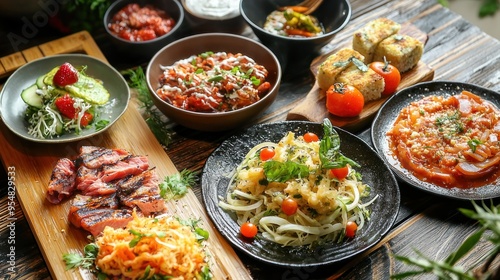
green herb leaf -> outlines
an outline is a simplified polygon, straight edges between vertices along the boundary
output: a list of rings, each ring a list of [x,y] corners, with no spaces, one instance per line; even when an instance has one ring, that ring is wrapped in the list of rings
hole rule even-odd
[[[164,181],[159,185],[160,189],[160,193],[161,197],[168,200],[173,199],[178,199],[184,196],[188,191],[191,186],[195,185],[198,178],[198,172],[195,172],[187,170],[182,170],[181,172],[165,177]]]
[[[476,150],[479,145],[483,143],[478,139],[472,139],[467,142],[468,144],[468,145],[472,151],[473,152],[475,153]]]
[[[215,53],[211,51],[206,51],[208,52],[201,53],[199,56],[204,59],[208,58],[209,57]]]
[[[94,262],[98,254],[99,248],[96,243],[88,243],[84,248],[84,257],[76,253],[69,253],[63,255],[63,260],[66,265],[66,271],[71,269],[80,267],[86,269],[92,268],[94,266]]]
[[[96,131],[99,131],[103,129],[109,124],[109,120],[103,120],[103,119],[96,122],[94,126],[95,126]]]
[[[361,71],[364,72],[368,71],[369,67],[363,62],[355,57],[351,57],[351,60],[356,67]]]
[[[129,242],[129,246],[130,248],[135,247],[144,235],[141,233],[135,230],[131,229],[129,229],[129,233],[133,234],[135,237]]]
[[[451,265],[453,265],[463,257],[471,250],[475,247],[475,246],[480,240],[485,230],[483,229],[482,229],[477,231],[473,234],[468,237],[456,251],[451,253],[447,258],[445,262]]]
[[[285,182],[288,180],[296,178],[307,177],[309,174],[309,168],[305,165],[293,162],[291,161],[281,162],[270,160],[265,162],[263,167],[265,175],[268,181],[273,182]]]
[[[320,142],[320,159],[322,164],[322,168],[326,169],[339,168],[344,167],[348,164],[354,167],[359,167],[360,165],[351,159],[343,155],[340,151],[340,138],[338,134],[334,129],[333,126],[328,118],[325,118],[323,123],[324,135]]]
[[[216,75],[218,76],[214,76],[208,79],[207,81],[210,82],[218,82],[224,79],[225,78],[221,75]]]

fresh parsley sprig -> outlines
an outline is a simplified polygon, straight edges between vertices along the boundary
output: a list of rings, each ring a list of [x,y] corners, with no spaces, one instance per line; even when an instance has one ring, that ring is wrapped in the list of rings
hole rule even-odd
[[[66,271],[74,268],[82,267],[80,268],[90,269],[94,267],[94,262],[96,258],[99,251],[99,247],[94,243],[89,243],[84,247],[84,251],[83,256],[79,254],[75,253],[68,253],[63,255],[63,259],[66,265]]]
[[[160,188],[160,196],[167,200],[174,199],[178,199],[182,197],[187,193],[189,188],[195,185],[198,179],[198,172],[192,171],[185,169],[178,173],[173,174],[165,177],[163,182],[161,182],[159,186]]]

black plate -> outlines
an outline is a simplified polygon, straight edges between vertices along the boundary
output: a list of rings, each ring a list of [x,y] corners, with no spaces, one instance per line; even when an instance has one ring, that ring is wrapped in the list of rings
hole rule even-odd
[[[459,94],[464,90],[469,91],[494,104],[500,108],[500,96],[497,92],[472,84],[448,81],[433,81],[420,83],[402,90],[397,93],[393,96],[381,107],[372,124],[371,135],[372,141],[375,148],[382,157],[391,167],[399,179],[419,189],[435,194],[451,198],[469,200],[479,200],[500,197],[500,189],[498,186],[498,180],[492,184],[477,188],[468,189],[450,188],[445,188],[426,182],[422,181],[414,176],[407,170],[395,159],[391,155],[386,133],[391,129],[400,111],[412,102],[431,95],[443,96],[447,96]]]
[[[247,152],[254,146],[261,142],[268,141],[278,142],[289,130],[301,134],[312,131],[322,138],[323,132],[323,124],[300,121],[287,121],[282,122],[256,125],[225,140],[209,157],[202,172],[202,196],[208,213],[217,228],[221,233],[234,247],[255,258],[264,262],[282,266],[298,266],[302,267],[329,264],[349,258],[366,250],[377,243],[390,229],[399,211],[400,195],[396,179],[390,169],[372,148],[359,138],[339,128],[335,128],[340,135],[342,152],[359,163],[363,167],[358,169],[363,176],[363,180],[373,188],[370,197],[363,200],[368,201],[378,194],[378,198],[371,206],[372,212],[371,219],[353,240],[340,243],[327,243],[310,250],[309,246],[291,247],[285,247],[273,242],[260,238],[253,240],[243,239],[240,235],[235,215],[222,209],[218,205],[220,197],[225,197],[228,190],[229,175],[243,159]]]

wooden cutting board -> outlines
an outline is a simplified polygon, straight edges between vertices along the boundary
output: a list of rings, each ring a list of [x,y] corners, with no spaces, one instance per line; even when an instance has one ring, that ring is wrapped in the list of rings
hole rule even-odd
[[[112,148],[122,148],[138,155],[148,155],[151,165],[155,166],[161,178],[178,172],[136,108],[133,101],[122,117],[111,127],[101,134],[84,140],[66,144],[45,144],[30,142],[18,137],[7,128],[4,123],[0,121],[0,152],[2,163],[12,180],[16,185],[16,196],[40,248],[52,277],[56,279],[96,279],[87,270],[74,270],[66,271],[62,258],[62,254],[80,252],[89,241],[85,232],[70,225],[68,221],[69,201],[56,205],[49,204],[45,197],[48,182],[53,168],[57,160],[62,157],[75,158],[81,145],[91,145]],[[215,279],[251,279],[249,273],[232,248],[216,230],[194,192],[190,190],[188,194],[180,200],[168,202],[169,213],[184,219],[189,218],[200,219],[202,227],[209,231],[210,235],[207,246],[208,261]],[[106,59],[88,32],[84,31],[55,41],[18,53],[0,59],[3,74],[7,76],[18,67],[34,59],[55,54],[68,53],[85,53],[105,61]]]
[[[287,116],[287,120],[306,120],[316,122],[322,122],[325,118],[329,118],[333,125],[340,127],[353,132],[359,131],[365,128],[371,122],[378,110],[390,96],[384,96],[380,99],[366,103],[360,115],[356,117],[347,118],[334,116],[327,111],[326,106],[326,97],[325,90],[321,90],[316,81],[312,88],[300,104],[290,110]],[[397,91],[420,82],[432,80],[434,76],[434,70],[427,65],[423,61],[419,61],[419,63],[411,70],[402,74],[401,81]],[[339,47],[325,54],[320,56],[313,60],[310,66],[310,70],[315,77],[319,67],[330,55],[343,48],[352,47],[352,41],[349,41],[339,44]],[[428,35],[410,23],[406,23],[401,26],[400,34],[405,34],[413,37],[419,40],[425,44],[428,39]]]

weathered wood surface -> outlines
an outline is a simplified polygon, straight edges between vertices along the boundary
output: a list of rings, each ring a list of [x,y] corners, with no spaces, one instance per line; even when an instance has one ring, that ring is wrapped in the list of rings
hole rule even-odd
[[[443,259],[459,245],[464,238],[478,228],[477,224],[461,215],[456,209],[463,207],[472,208],[468,201],[457,201],[422,192],[404,184],[400,184],[402,195],[402,202],[396,224],[391,232],[376,246],[365,254],[342,263],[324,267],[313,267],[297,269],[289,269],[265,265],[239,253],[240,258],[249,270],[255,279],[389,279],[391,274],[410,269],[394,259],[393,255],[415,256],[414,249],[418,249],[428,256],[438,259]],[[410,22],[428,34],[429,38],[426,45],[422,61],[434,70],[434,80],[448,80],[474,83],[500,92],[500,42],[464,20],[462,17],[441,6],[434,0],[400,0],[396,1],[360,0],[352,0],[353,15],[350,22],[320,54],[325,54],[335,49],[339,43],[349,39],[352,32],[371,20],[383,16],[399,22]],[[223,140],[234,132],[216,133],[201,133],[178,126],[174,126],[173,142],[168,146],[167,153],[177,170],[187,169],[201,170],[207,157]],[[250,125],[263,122],[285,121],[289,111],[300,103],[313,86],[314,79],[309,70],[310,61],[299,61],[299,66],[287,68],[277,100],[270,108]],[[23,240],[23,247],[17,247],[18,260],[16,266],[18,279],[48,279],[50,275],[25,219],[20,215],[16,223],[17,237]],[[104,36],[96,36],[95,39],[108,60],[119,69],[136,65],[147,65],[146,61],[136,63],[113,53]],[[3,227],[0,236],[0,249],[1,253],[0,272],[7,274],[8,266],[4,260],[8,249],[7,239],[9,232]],[[483,242],[460,264],[466,267],[482,256],[490,245]],[[369,124],[359,135],[370,144]],[[194,193],[200,198],[200,187],[194,187]],[[6,188],[1,188],[1,198],[6,196]],[[243,35],[254,36],[248,29]],[[1,210],[7,206],[2,199]]]

